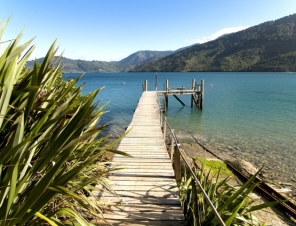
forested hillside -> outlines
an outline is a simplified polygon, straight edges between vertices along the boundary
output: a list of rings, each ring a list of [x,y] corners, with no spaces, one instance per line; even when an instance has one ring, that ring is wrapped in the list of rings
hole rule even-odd
[[[133,69],[132,71],[155,71],[156,67],[160,71],[296,71],[296,14],[295,14],[273,21],[266,22],[239,32],[230,34],[220,38],[200,45],[196,45],[163,58],[155,62],[142,65]]]

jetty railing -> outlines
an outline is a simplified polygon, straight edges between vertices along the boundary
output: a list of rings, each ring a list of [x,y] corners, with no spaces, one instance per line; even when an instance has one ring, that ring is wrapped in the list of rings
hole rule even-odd
[[[169,135],[170,143],[170,154],[172,163],[174,167],[175,174],[175,178],[177,183],[180,183],[182,178],[182,172],[181,165],[182,167],[181,161],[181,157],[185,164],[186,165],[184,165],[194,179],[192,182],[192,194],[191,198],[194,203],[193,214],[196,216],[198,216],[196,199],[197,200],[197,190],[198,188],[212,209],[216,217],[220,224],[220,225],[225,226],[225,224],[223,220],[219,214],[217,210],[211,201],[194,172],[183,152],[184,151],[179,148],[180,145],[174,131],[170,126],[161,108],[160,109],[160,123],[163,129],[163,135],[165,140],[168,135]],[[160,105],[159,100],[157,100],[159,104],[160,107]]]

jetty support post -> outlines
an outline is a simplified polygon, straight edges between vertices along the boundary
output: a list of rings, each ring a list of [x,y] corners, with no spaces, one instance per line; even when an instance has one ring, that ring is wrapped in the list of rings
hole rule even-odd
[[[168,106],[168,94],[169,90],[168,85],[168,80],[166,80],[165,85],[164,101],[164,110],[166,113]]]
[[[170,139],[170,153],[171,161],[173,164],[174,150],[174,144],[175,146],[174,142],[174,138],[173,133],[174,135],[174,129],[171,130]]]
[[[195,95],[196,84],[195,83],[195,79],[192,79],[192,89],[194,92],[195,93],[191,95],[191,108],[193,108],[193,100],[194,96],[192,95]]]
[[[202,78],[200,87],[199,102],[199,108],[202,109],[203,107],[204,92],[204,81]]]
[[[163,136],[165,141],[166,136],[166,132],[167,128],[166,123],[166,117],[164,117],[163,122]]]
[[[142,88],[143,88],[143,92],[146,91],[148,91],[148,82],[149,81],[145,80]]]
[[[180,154],[178,149],[178,145],[180,144],[176,143],[175,142],[174,149],[174,162],[175,176],[176,182],[179,183],[181,182],[181,167]]]
[[[165,108],[167,108],[166,103],[166,96],[167,95],[163,94],[163,112],[166,112],[167,109]]]
[[[160,114],[160,121],[161,129],[163,132],[163,123],[164,119],[163,118],[161,108],[159,112]]]
[[[173,166],[175,174],[175,179],[177,183],[180,183],[181,181],[181,162],[180,155],[178,147],[179,144],[175,140],[174,130],[172,128],[171,133],[171,148],[170,146],[171,152],[171,159],[173,163]]]

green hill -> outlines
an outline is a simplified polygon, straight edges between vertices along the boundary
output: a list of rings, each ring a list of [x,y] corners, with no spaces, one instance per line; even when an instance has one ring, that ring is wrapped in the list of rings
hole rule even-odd
[[[203,44],[195,45],[191,47],[162,58],[155,62],[144,64],[131,70],[132,71],[155,71],[156,67],[160,71],[174,71],[178,72],[185,71],[296,71],[296,14],[295,14],[273,21],[266,22],[239,32],[233,33]]]
[[[113,61],[109,62],[103,61],[98,61],[74,60],[63,57],[62,60],[62,67],[63,65],[62,71],[65,73],[72,72],[70,73],[98,72],[125,72],[130,70],[137,66],[141,65],[147,62],[153,62],[163,57],[173,53],[173,51],[150,51],[139,51],[132,54],[120,61]],[[27,64],[28,67],[32,69],[34,61],[28,61]],[[39,63],[43,61],[43,58],[37,59]],[[54,60],[57,60],[56,56]]]

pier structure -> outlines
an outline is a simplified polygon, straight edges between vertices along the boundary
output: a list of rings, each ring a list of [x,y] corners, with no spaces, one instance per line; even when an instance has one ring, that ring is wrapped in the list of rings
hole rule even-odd
[[[196,79],[192,79],[192,83],[190,87],[187,87],[183,85],[178,87],[169,87],[169,82],[170,81],[166,80],[164,86],[164,90],[157,90],[157,84],[155,87],[156,92],[157,91],[158,95],[162,95],[163,97],[163,111],[167,112],[168,104],[168,97],[169,95],[173,95],[184,107],[185,103],[176,95],[191,95],[191,107],[195,106],[194,105],[200,109],[204,108],[203,107],[204,93],[204,80],[201,80],[200,84],[199,84],[194,80]],[[143,91],[148,91],[148,82],[149,81],[145,80],[143,86]]]
[[[165,136],[162,130],[160,112],[157,91],[144,91],[141,96],[131,122],[127,129],[127,134],[120,142],[118,149],[132,156],[128,157],[120,155],[115,155],[111,167],[118,167],[123,169],[111,172],[109,178],[112,182],[111,185],[118,197],[109,191],[104,191],[100,196],[100,202],[104,204],[108,207],[104,215],[107,222],[113,225],[164,225],[168,226],[179,225],[185,225],[185,221],[178,194],[178,190],[175,177],[180,181],[181,177],[175,175],[170,158],[167,151],[165,143]]]

